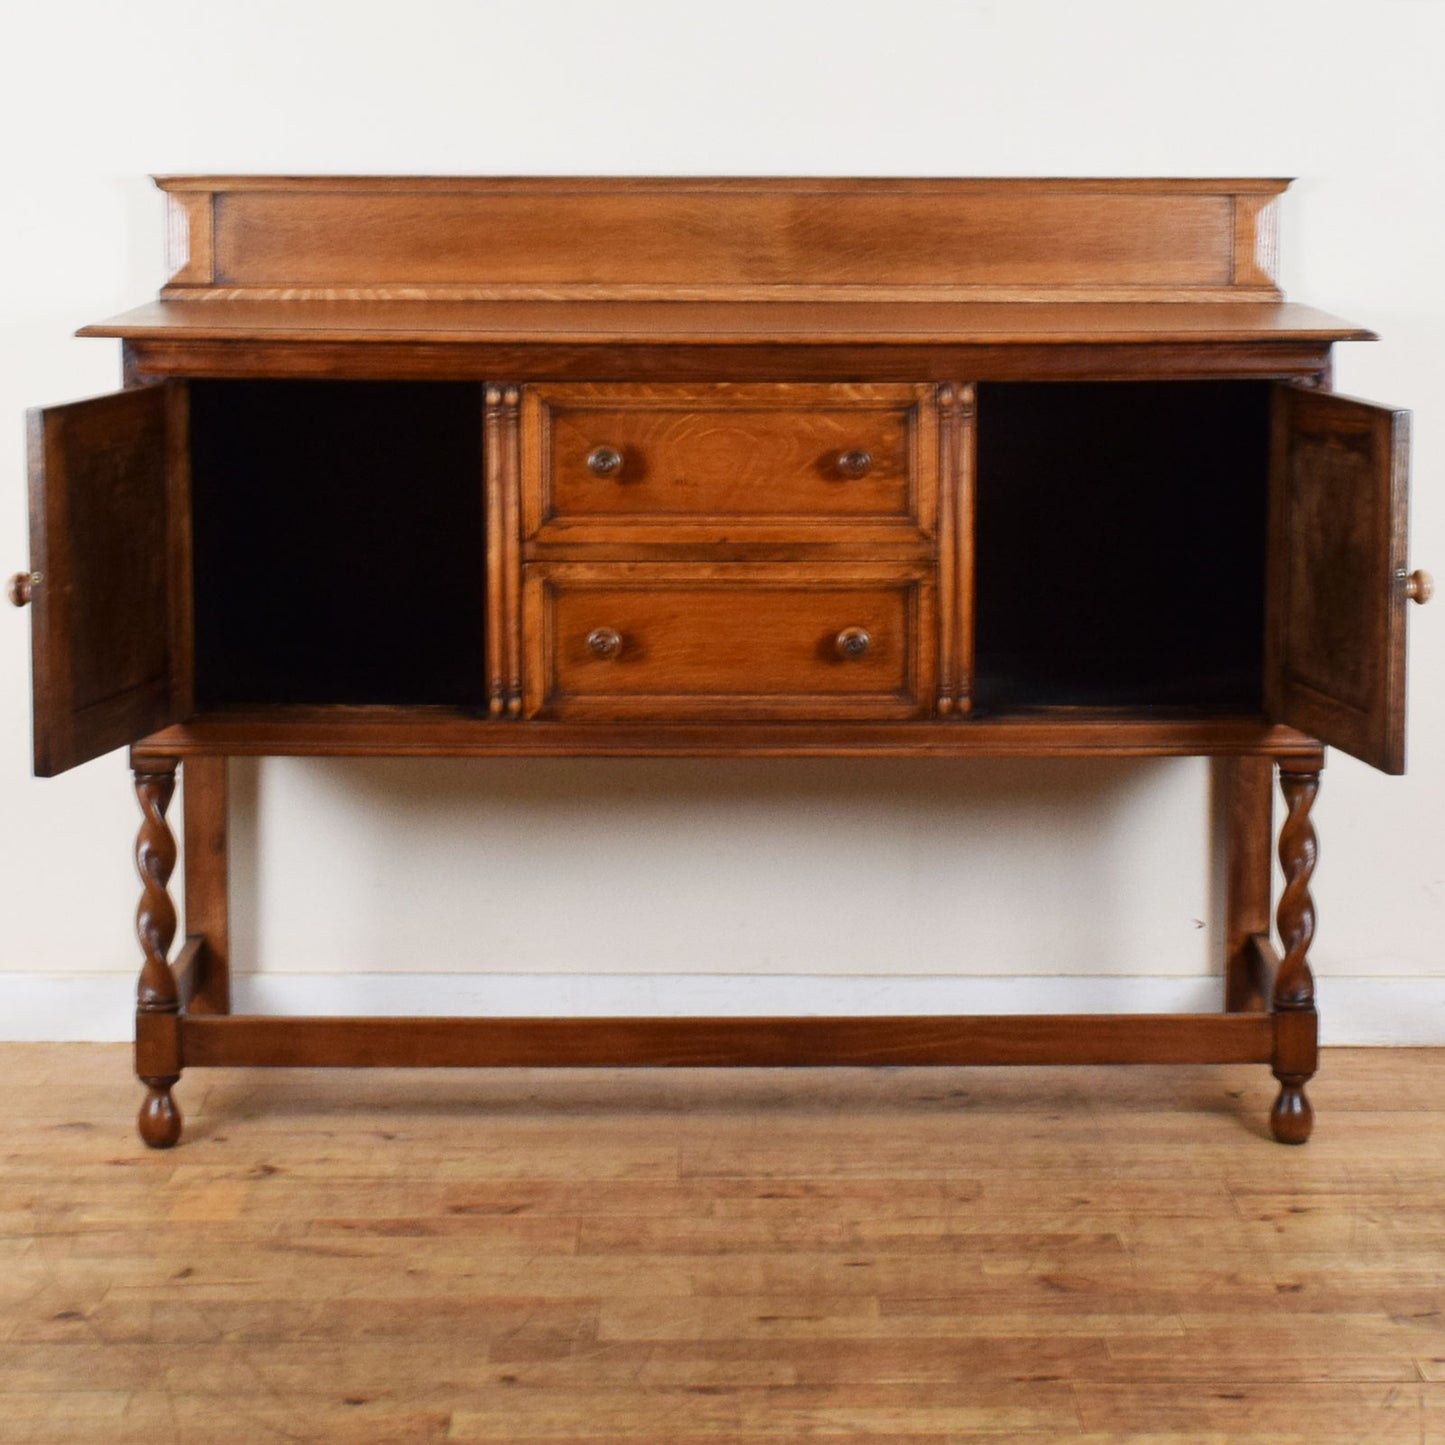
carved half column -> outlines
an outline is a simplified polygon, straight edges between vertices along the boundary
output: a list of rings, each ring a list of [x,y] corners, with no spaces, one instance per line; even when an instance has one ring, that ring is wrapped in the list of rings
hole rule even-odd
[[[485,389],[484,466],[486,489],[487,580],[487,629],[489,712],[493,717],[518,717],[522,710],[520,443],[520,388],[514,385],[488,384]]]
[[[1275,1018],[1274,1074],[1282,1086],[1271,1113],[1271,1127],[1275,1138],[1284,1143],[1304,1143],[1310,1136],[1314,1113],[1303,1089],[1317,1067],[1317,1021],[1313,979],[1307,955],[1315,933],[1316,917],[1309,886],[1317,862],[1318,842],[1309,814],[1318,793],[1322,754],[1311,759],[1289,760],[1280,764],[1280,781],[1287,811],[1279,836],[1278,853],[1285,881],[1276,914],[1282,955],[1270,1006]]]
[[[180,1076],[178,1016],[180,1000],[168,957],[177,929],[177,913],[167,887],[177,859],[176,841],[165,817],[177,781],[175,759],[139,759],[134,766],[135,787],[143,816],[134,853],[143,889],[136,916],[136,927],[143,958],[137,993],[136,1067],[147,1090],[137,1124],[144,1143],[155,1148],[169,1147],[179,1140],[182,1120],[171,1093]]]
[[[972,621],[975,447],[974,442],[975,387],[970,383],[942,383],[936,390],[939,448],[938,592],[939,596],[939,670],[937,710],[940,716],[963,715],[971,709],[973,661],[973,625]]]

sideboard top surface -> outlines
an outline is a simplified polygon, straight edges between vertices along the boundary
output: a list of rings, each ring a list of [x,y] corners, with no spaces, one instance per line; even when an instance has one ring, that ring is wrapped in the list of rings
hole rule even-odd
[[[1297,303],[1223,302],[1209,304],[1065,302],[1039,303],[660,301],[569,301],[187,300],[157,300],[82,330],[80,335],[155,341],[409,342],[523,344],[662,344],[1048,345],[1288,342],[1374,339],[1374,332]]]

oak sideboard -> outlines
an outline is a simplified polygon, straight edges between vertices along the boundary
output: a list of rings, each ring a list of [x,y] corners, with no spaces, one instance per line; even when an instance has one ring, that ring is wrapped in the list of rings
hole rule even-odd
[[[123,390],[30,414],[31,558],[9,593],[32,613],[35,771],[47,777],[127,745],[142,810],[136,1055],[146,1144],[175,1144],[181,1070],[204,1066],[802,1065],[1259,1062],[1279,1079],[1273,1135],[1299,1144],[1312,1129],[1305,1088],[1317,1064],[1311,811],[1328,745],[1393,774],[1404,765],[1406,603],[1431,591],[1406,560],[1408,414],[1332,392],[1331,347],[1371,333],[1281,297],[1275,267],[1278,181],[255,177],[165,176],[169,277],[158,300],[80,333],[123,342]],[[231,1011],[226,760],[243,756],[1207,757],[1215,761],[1227,878],[1220,1010],[1188,1015],[554,1018],[267,1017]],[[166,810],[184,769],[184,934],[168,887],[178,851]],[[1281,895],[1272,899],[1273,778],[1282,788]]]

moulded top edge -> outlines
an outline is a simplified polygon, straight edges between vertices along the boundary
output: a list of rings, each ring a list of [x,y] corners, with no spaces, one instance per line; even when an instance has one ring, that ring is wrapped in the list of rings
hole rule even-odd
[[[611,190],[640,192],[678,190],[739,191],[938,191],[962,193],[1000,188],[1092,192],[1164,192],[1218,194],[1280,194],[1294,178],[1124,177],[1032,177],[702,176],[368,175],[162,174],[150,178],[163,191],[433,191],[530,190],[552,192]]]
[[[138,340],[429,342],[616,345],[638,344],[727,346],[740,344],[963,345],[1151,344],[1374,340],[1375,333],[1343,319],[1294,303],[986,303],[628,302],[376,300],[166,300],[152,302],[84,329],[77,334]]]

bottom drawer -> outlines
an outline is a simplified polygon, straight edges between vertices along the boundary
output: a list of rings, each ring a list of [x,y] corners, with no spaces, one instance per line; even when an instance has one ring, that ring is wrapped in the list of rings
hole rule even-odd
[[[924,714],[933,693],[934,591],[926,569],[898,564],[557,564],[527,567],[524,608],[528,715],[582,718],[905,718]]]

